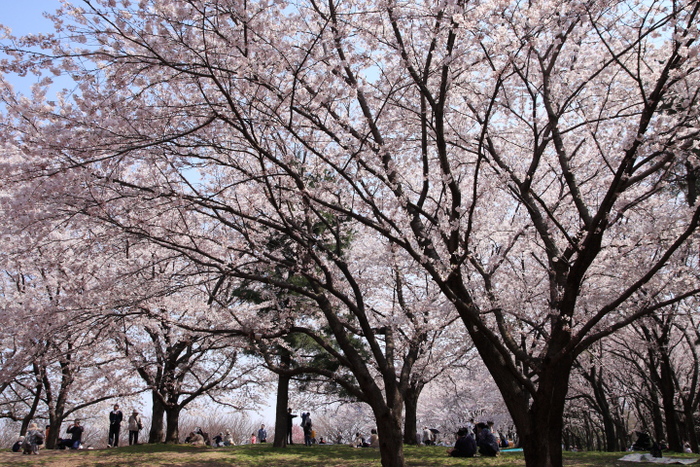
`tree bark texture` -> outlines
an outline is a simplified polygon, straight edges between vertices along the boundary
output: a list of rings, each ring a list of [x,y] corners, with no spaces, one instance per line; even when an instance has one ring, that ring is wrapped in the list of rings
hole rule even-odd
[[[286,375],[280,374],[278,376],[278,382],[275,415],[275,430],[273,447],[278,448],[286,447],[287,443],[287,419],[289,396],[289,387],[290,377]]]
[[[152,394],[152,408],[151,425],[149,433],[149,443],[162,443],[164,440],[164,420],[165,408],[160,398],[155,391]]]
[[[179,443],[179,416],[182,408],[178,405],[176,405],[172,407],[166,407],[166,411],[165,409],[167,423],[166,428],[166,444],[175,444]]]

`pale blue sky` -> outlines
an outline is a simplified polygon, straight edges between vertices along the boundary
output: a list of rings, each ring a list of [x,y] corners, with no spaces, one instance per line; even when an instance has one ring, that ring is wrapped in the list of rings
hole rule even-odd
[[[60,5],[59,0],[0,0],[2,6],[0,16],[0,23],[11,28],[14,35],[22,35],[35,32],[48,32],[52,31],[51,22],[42,16],[42,11],[54,12]]]
[[[20,36],[28,34],[44,32],[48,33],[53,32],[53,27],[52,22],[43,16],[44,12],[54,13],[60,6],[60,0],[0,0],[0,23],[12,30],[12,34],[16,36]],[[21,77],[11,74],[5,76],[13,86],[15,91],[25,94],[29,94],[31,85],[37,81],[37,77],[30,75],[25,77]],[[57,92],[61,86],[57,84],[55,88]],[[70,83],[66,82],[64,86],[70,86]],[[82,0],[75,0],[77,4]]]

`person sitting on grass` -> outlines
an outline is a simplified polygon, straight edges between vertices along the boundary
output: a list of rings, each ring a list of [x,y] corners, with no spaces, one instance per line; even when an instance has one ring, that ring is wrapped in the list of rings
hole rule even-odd
[[[191,444],[194,446],[205,446],[206,444],[203,436],[199,433],[195,431],[192,431],[188,436],[185,441],[186,443]]]
[[[362,447],[365,445],[365,441],[363,437],[361,436],[359,432],[357,432],[353,441],[351,444],[353,447],[358,448]]]
[[[498,455],[500,450],[498,441],[486,423],[479,423],[478,426],[477,445],[479,449],[479,453],[483,456],[494,457]]]
[[[448,451],[448,454],[453,457],[472,457],[476,454],[477,448],[476,442],[471,433],[467,428],[459,428],[455,435],[456,439],[454,448]]]
[[[224,446],[235,446],[235,442],[231,433],[230,430],[226,430],[226,432],[224,438]]]
[[[371,428],[371,434],[369,440],[369,447],[374,447],[378,448],[379,446],[379,438],[377,432],[377,430],[373,428],[372,430]]]

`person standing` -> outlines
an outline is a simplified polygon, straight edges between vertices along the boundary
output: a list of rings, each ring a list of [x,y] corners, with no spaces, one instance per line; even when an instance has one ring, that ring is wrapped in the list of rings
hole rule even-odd
[[[71,440],[68,448],[75,449],[79,449],[81,444],[82,436],[84,429],[80,424],[80,420],[76,419],[72,425],[70,425],[66,431],[67,433],[71,434]]]
[[[137,445],[138,443],[139,430],[143,427],[140,415],[138,411],[134,409],[128,420],[129,441],[129,445]]]
[[[257,437],[259,443],[266,443],[267,439],[267,432],[263,423],[258,431]]]
[[[288,444],[292,445],[293,443],[293,418],[297,417],[297,415],[292,413],[292,409],[288,407],[287,420],[287,432]]]
[[[302,415],[302,421],[301,425],[303,429],[305,445],[310,447],[312,443],[312,436],[311,434],[313,426],[309,411]]]
[[[123,414],[119,408],[119,404],[115,404],[113,409],[114,410],[110,412],[109,417],[110,424],[109,429],[108,447],[118,447],[120,430],[121,424],[123,420]]]

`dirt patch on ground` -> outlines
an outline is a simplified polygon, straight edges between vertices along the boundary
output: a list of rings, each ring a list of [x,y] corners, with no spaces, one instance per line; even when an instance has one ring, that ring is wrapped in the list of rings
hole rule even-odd
[[[151,466],[176,467],[231,467],[236,465],[221,458],[228,457],[224,452],[194,450],[194,460],[192,452],[186,452],[120,453],[120,449],[112,450],[99,450],[74,451],[68,450],[41,450],[39,455],[25,455],[20,452],[0,451],[0,466],[5,467],[147,467]]]
[[[80,464],[81,452],[62,450],[41,450],[39,455],[25,455],[19,452],[4,451],[0,452],[0,466],[36,466],[59,467],[74,467]]]

